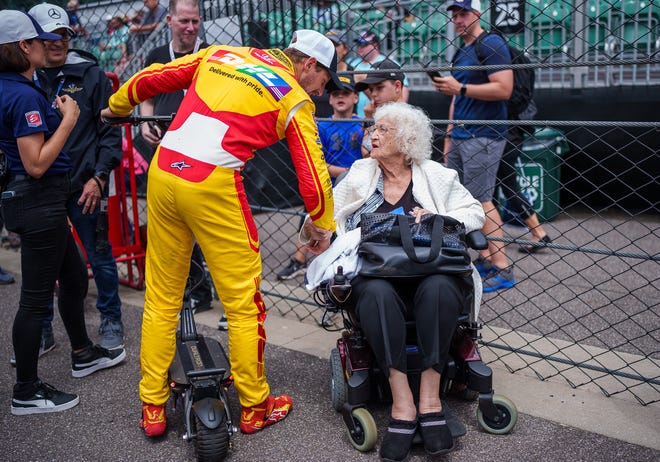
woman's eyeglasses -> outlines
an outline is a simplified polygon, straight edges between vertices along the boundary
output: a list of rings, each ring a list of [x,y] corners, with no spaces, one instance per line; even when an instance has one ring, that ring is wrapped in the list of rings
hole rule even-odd
[[[367,132],[369,136],[373,135],[374,131],[378,131],[379,136],[380,135],[385,135],[392,129],[382,125],[373,125],[367,128]]]

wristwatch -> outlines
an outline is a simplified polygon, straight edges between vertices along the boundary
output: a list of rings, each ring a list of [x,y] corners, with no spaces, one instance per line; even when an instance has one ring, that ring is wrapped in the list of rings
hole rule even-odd
[[[461,88],[460,91],[460,95],[465,97],[467,88],[465,83],[463,83]]]

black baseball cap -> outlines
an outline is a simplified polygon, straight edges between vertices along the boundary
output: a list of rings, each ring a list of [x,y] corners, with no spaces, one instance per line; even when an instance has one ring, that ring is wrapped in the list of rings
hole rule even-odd
[[[373,65],[372,69],[384,71],[382,72],[368,74],[366,78],[355,85],[355,90],[359,92],[367,90],[370,84],[375,84],[380,83],[386,80],[398,80],[403,82],[405,75],[401,70],[401,66],[391,60],[387,59]]]
[[[340,86],[337,90],[347,90],[353,92],[357,92],[354,80],[352,76],[338,76],[338,79],[341,85]]]

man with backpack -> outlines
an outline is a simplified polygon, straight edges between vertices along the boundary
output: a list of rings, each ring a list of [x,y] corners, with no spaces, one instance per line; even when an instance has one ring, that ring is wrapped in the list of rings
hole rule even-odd
[[[447,128],[447,136],[444,149],[447,166],[457,170],[465,186],[477,200],[481,202],[487,218],[482,231],[487,237],[503,238],[502,221],[499,213],[493,202],[497,171],[507,139],[507,125],[451,124]],[[433,78],[433,86],[444,94],[452,96],[448,120],[507,120],[507,101],[512,93],[514,77],[511,69],[494,68],[485,70],[454,70],[451,76]],[[465,42],[455,55],[453,65],[457,67],[483,65],[511,65],[511,57],[506,42],[498,34],[485,34],[479,23],[481,13],[479,0],[454,0],[448,7],[457,35]],[[500,241],[489,240],[488,250],[483,251],[475,263],[483,278],[483,291],[489,292],[512,287],[515,283],[513,268],[506,257],[503,245]],[[477,55],[477,44],[481,50]]]

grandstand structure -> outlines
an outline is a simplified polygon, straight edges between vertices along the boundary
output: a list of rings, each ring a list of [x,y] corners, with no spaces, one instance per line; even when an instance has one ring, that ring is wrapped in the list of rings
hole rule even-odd
[[[586,88],[625,85],[637,86],[660,85],[660,2],[656,0],[517,0],[505,2],[494,0],[490,2],[483,1],[482,26],[487,29],[499,28],[512,43],[524,50],[536,65],[538,88]],[[444,1],[432,0],[336,0],[325,10],[319,6],[322,2],[311,0],[203,0],[201,4],[207,42],[266,47],[286,47],[293,31],[298,28],[313,28],[323,31],[333,28],[345,29],[350,44],[364,30],[375,30],[382,38],[381,51],[402,64],[409,72],[412,90],[429,90],[431,85],[418,68],[426,66],[448,68],[452,56],[460,41],[455,35]],[[105,32],[105,19],[113,15],[128,15],[143,8],[142,1],[84,3],[80,11],[91,33],[80,46],[93,48]],[[126,74],[137,69],[151,47],[167,42],[168,29],[164,27],[154,33],[142,50],[134,50],[135,63],[126,70]],[[161,0],[162,5],[167,6],[167,0]]]
[[[657,56],[660,49],[660,4],[651,0],[525,0],[512,3],[517,6],[504,13],[495,1],[482,13],[482,26],[487,29],[501,29],[512,43],[524,50],[533,62],[538,63],[537,78],[540,87],[605,87],[613,85],[639,85],[660,84],[660,65],[641,64]],[[384,53],[411,69],[421,66],[448,66],[459,42],[454,33],[446,8],[446,1],[398,1],[384,0],[368,2],[347,0],[337,2],[340,13],[332,23],[323,25],[347,30],[351,39],[357,37],[361,31],[373,29],[384,39],[381,46]],[[273,47],[284,46],[292,30],[297,27],[315,27],[314,8],[306,8],[303,2],[261,1],[255,15],[261,27],[268,32],[268,45]],[[634,61],[641,63],[607,68],[605,63],[623,60]],[[427,88],[427,79],[415,79],[413,74],[413,86]]]

